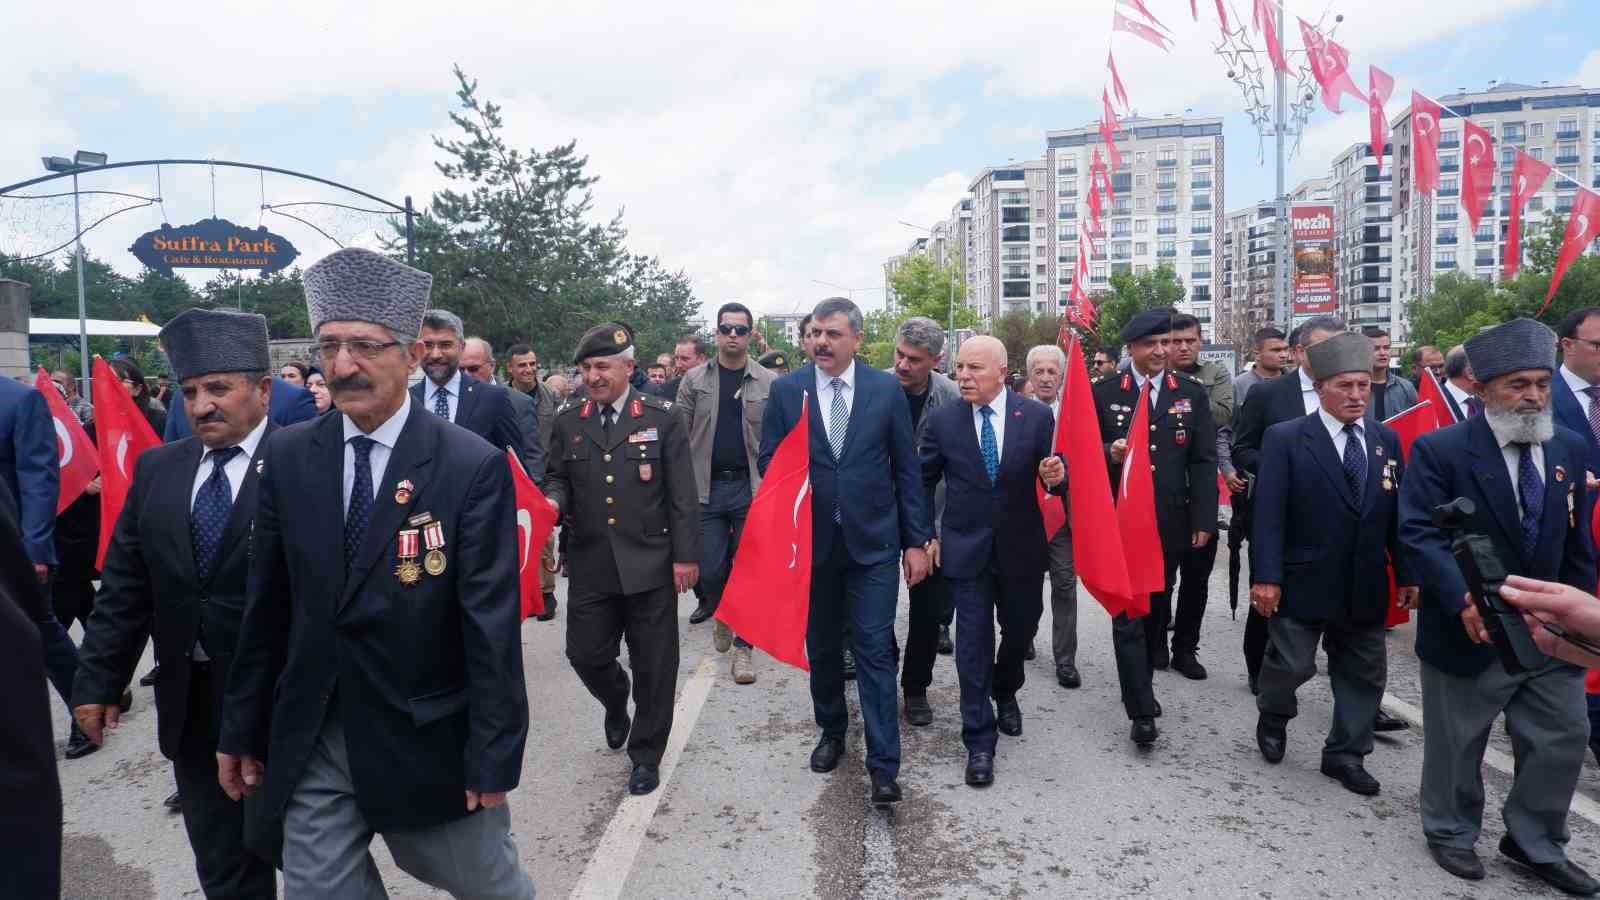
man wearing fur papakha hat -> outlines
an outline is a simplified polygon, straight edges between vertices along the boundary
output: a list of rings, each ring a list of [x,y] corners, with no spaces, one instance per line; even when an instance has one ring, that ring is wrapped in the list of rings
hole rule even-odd
[[[457,897],[531,899],[534,892],[510,835],[506,796],[519,782],[528,718],[521,654],[514,494],[506,453],[412,402],[406,380],[424,352],[417,340],[432,276],[368,251],[347,248],[308,268],[303,277],[319,361],[338,412],[273,434],[256,465],[260,480],[248,605],[229,687],[218,757],[220,782],[231,797],[254,796],[271,821],[254,845],[265,852],[280,834],[286,896],[301,898],[379,898],[388,896],[367,846],[380,832],[400,869]]]

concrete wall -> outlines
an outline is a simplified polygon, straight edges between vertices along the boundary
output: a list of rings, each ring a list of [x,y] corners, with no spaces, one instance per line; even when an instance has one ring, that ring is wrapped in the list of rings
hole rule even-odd
[[[30,286],[21,282],[0,278],[0,376],[11,377],[29,374],[29,320],[31,313]]]

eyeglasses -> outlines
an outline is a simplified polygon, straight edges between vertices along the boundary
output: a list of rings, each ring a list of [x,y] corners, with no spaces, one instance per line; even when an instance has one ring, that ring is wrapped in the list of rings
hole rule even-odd
[[[366,340],[352,340],[348,341],[326,340],[313,345],[310,349],[325,361],[332,361],[339,355],[341,348],[348,349],[352,356],[369,360],[377,358],[385,349],[403,345],[398,341],[389,341],[385,342]]]
[[[1586,345],[1591,349],[1600,352],[1600,341],[1574,337],[1569,340]]]
[[[741,337],[745,336],[751,331],[751,327],[746,325],[737,325],[726,323],[718,324],[718,330],[721,335],[735,335]]]

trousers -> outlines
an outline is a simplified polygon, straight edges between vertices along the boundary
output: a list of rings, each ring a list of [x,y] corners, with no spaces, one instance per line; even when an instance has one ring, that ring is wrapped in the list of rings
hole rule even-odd
[[[816,721],[825,737],[842,740],[848,728],[848,708],[844,696],[843,653],[847,631],[856,666],[858,691],[867,747],[866,767],[897,777],[901,750],[894,679],[895,667],[891,649],[899,576],[896,560],[864,565],[852,561],[845,552],[842,533],[835,531],[832,557],[813,566],[806,644],[811,671],[809,683]]]
[[[1315,675],[1317,645],[1320,638],[1327,652],[1330,683],[1334,699],[1333,721],[1323,749],[1323,762],[1330,765],[1358,764],[1374,749],[1373,724],[1380,705],[1386,681],[1386,651],[1383,624],[1358,625],[1345,622],[1307,623],[1278,614],[1267,620],[1269,639],[1260,674],[1258,708],[1263,716],[1284,722],[1297,716],[1296,690]]]
[[[567,657],[582,682],[607,711],[625,710],[630,688],[629,677],[618,661],[621,641],[627,640],[635,713],[628,740],[628,755],[635,764],[659,765],[671,729],[679,661],[679,639],[677,621],[677,594],[672,583],[634,595],[578,592],[577,585],[569,585],[569,609],[567,617]]]
[[[939,627],[949,622],[953,609],[953,593],[950,581],[937,571],[932,571],[925,580],[909,588],[909,605],[908,628],[901,678],[902,691],[909,696],[923,696],[932,682],[932,671],[937,658]]]
[[[978,578],[953,580],[957,622],[955,639],[962,719],[962,739],[970,752],[994,752],[998,735],[994,701],[1012,701],[1025,682],[1024,657],[1036,633],[1042,610],[1042,575],[1005,577],[992,564]],[[998,613],[1001,635],[998,651],[995,646],[995,626]]]
[[[699,520],[700,576],[698,584],[703,599],[714,607],[719,604],[731,570],[752,498],[748,473],[734,477],[719,476],[714,473],[709,487],[708,502],[701,504]],[[743,638],[735,635],[735,646],[750,647]]]
[[[1153,670],[1147,637],[1147,619],[1132,619],[1124,612],[1112,619],[1113,647],[1121,694],[1126,713],[1130,719],[1154,716]]]
[[[1074,666],[1078,644],[1077,633],[1077,578],[1075,572],[1070,525],[1065,525],[1056,532],[1049,545],[1049,577],[1051,589],[1052,631],[1052,648],[1055,665],[1058,671],[1065,666]]]

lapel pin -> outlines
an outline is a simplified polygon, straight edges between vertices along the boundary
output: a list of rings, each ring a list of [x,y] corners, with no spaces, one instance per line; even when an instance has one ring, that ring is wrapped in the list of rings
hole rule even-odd
[[[397,483],[394,495],[394,501],[399,505],[405,505],[409,503],[414,489],[413,483],[408,479],[404,479]]]
[[[1557,482],[1564,482],[1566,477],[1565,469],[1560,465],[1554,466],[1554,477]]]
[[[262,474],[264,470],[264,459],[258,459],[255,464],[255,470],[258,476]]]
[[[1380,445],[1374,445],[1374,455],[1378,457],[1382,457],[1384,455],[1383,451],[1383,447]]]

